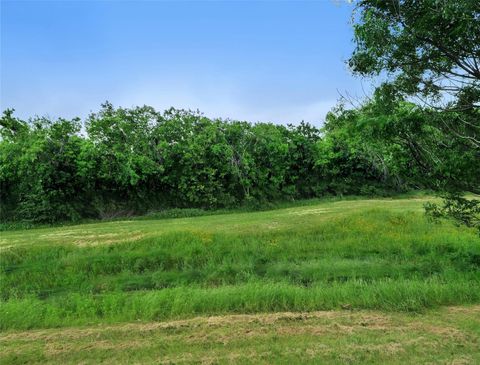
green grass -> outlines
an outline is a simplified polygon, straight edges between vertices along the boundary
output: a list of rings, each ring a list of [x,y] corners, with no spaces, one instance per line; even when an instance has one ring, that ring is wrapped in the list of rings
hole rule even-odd
[[[2,232],[0,240],[0,344],[5,349],[0,355],[1,363],[97,363],[103,361],[112,363],[151,362],[178,363],[379,363],[474,363],[480,361],[478,347],[480,322],[468,320],[468,315],[479,317],[480,289],[480,239],[475,230],[446,223],[436,224],[425,218],[422,206],[430,197],[412,196],[394,199],[311,201],[270,211],[244,212],[171,219],[147,218]],[[308,313],[306,320],[270,320],[271,316],[288,317],[290,311]],[[199,316],[219,315],[220,325],[212,327],[208,319],[187,319]],[[383,319],[372,328],[363,325],[372,315]],[[257,314],[239,322],[230,314]]]
[[[200,314],[211,314],[325,310],[344,307],[404,311],[420,311],[432,307],[480,302],[480,240],[475,231],[446,223],[441,225],[430,222],[423,216],[422,207],[426,197],[414,197],[409,199],[383,199],[319,202],[313,204],[261,212],[228,214],[174,219],[120,221],[21,231],[3,232],[1,241],[0,326],[1,330],[68,326],[92,323],[110,323],[139,320],[155,320],[188,317]]]

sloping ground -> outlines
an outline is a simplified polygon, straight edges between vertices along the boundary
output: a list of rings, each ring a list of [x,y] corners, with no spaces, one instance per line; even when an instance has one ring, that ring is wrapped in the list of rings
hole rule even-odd
[[[73,244],[81,246],[116,243],[156,237],[174,232],[185,232],[202,233],[206,235],[216,233],[236,233],[253,234],[262,231],[297,229],[307,230],[327,220],[340,218],[361,212],[366,212],[373,209],[385,209],[391,212],[400,213],[417,213],[422,214],[424,202],[435,200],[431,197],[422,196],[413,198],[393,199],[373,199],[330,201],[317,201],[307,205],[267,211],[212,215],[191,218],[126,220],[76,225],[60,227],[35,229],[22,231],[13,231],[1,232],[0,239],[0,250],[12,247],[47,244]]]
[[[429,197],[410,198],[305,202],[300,206],[261,212],[225,214],[173,219],[137,219],[20,231],[2,232],[0,242],[0,363],[172,363],[272,363],[411,364],[416,363],[479,364],[480,298],[480,239],[476,231],[446,222],[438,225],[425,218],[422,207]]]
[[[372,311],[331,311],[300,313],[288,312],[269,314],[216,316],[164,322],[131,323],[116,325],[26,331],[22,332],[5,332],[0,337],[0,360],[1,364],[40,363],[65,364],[73,363],[92,364],[154,363],[159,364],[223,364],[236,363],[249,364],[296,363],[363,364],[480,364],[480,306],[448,307],[418,315]]]

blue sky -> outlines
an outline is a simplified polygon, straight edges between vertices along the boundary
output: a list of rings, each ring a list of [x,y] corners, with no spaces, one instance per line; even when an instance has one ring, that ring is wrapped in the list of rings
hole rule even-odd
[[[345,64],[353,47],[350,19],[353,5],[337,1],[183,1],[1,1],[1,109],[15,107],[18,116],[47,115],[53,117],[84,117],[91,111],[96,111],[104,100],[109,100],[116,106],[151,105],[161,110],[170,107],[199,109],[208,116],[256,121],[270,121],[278,123],[297,123],[303,120],[320,125],[327,111],[336,103],[340,94],[363,95],[361,81],[350,74]]]

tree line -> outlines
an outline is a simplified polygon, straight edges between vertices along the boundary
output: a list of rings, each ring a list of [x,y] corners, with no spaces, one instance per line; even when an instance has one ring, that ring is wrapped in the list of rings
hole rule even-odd
[[[303,122],[298,125],[283,125],[215,119],[210,119],[198,112],[171,109],[161,113],[147,106],[124,109],[105,102],[99,112],[91,114],[86,120],[35,118],[25,121],[15,117],[12,110],[6,110],[0,120],[1,128],[0,155],[1,221],[56,222],[144,213],[150,210],[193,207],[207,209],[246,205],[257,206],[271,201],[301,199],[331,195],[385,195],[415,189],[472,190],[480,170],[479,154],[471,153],[466,140],[450,138],[442,131],[436,118],[446,118],[441,112],[423,109],[404,100],[387,106],[381,97],[376,97],[360,109],[348,109],[340,105],[327,115],[325,126],[318,128]]]
[[[12,110],[5,111],[1,119],[0,172],[2,220],[22,220],[36,222],[53,222],[106,217],[120,214],[143,213],[149,210],[176,207],[214,208],[261,204],[267,201],[307,198],[325,195],[362,194],[402,190],[407,186],[383,172],[362,151],[356,151],[339,138],[325,138],[322,130],[306,123],[297,126],[210,119],[198,112],[172,109],[160,113],[147,106],[124,109],[105,103],[99,112],[90,115],[83,123],[79,120],[36,118],[26,121],[16,118]]]

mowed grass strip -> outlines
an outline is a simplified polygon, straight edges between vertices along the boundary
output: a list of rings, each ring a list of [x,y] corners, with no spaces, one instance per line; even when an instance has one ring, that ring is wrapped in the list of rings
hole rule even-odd
[[[377,311],[330,311],[299,313],[286,312],[269,314],[217,316],[165,322],[146,322],[59,329],[35,330],[25,332],[11,331],[0,335],[0,360],[2,364],[38,363],[67,364],[71,363],[94,364],[152,363],[161,364],[273,364],[322,363],[337,364],[478,364],[480,360],[480,305],[461,307],[445,307],[439,310],[432,310],[420,315],[395,312],[386,313]]]
[[[440,225],[427,221],[421,208],[425,199],[407,199],[363,200],[328,202],[263,212],[230,214],[167,220],[136,220],[125,222],[112,222],[4,233],[0,272],[0,329],[22,329],[142,320],[153,320],[190,317],[201,314],[250,313],[284,311],[309,311],[342,308],[362,308],[403,311],[420,311],[432,307],[480,302],[480,239],[474,230],[445,223]],[[112,240],[113,235],[122,236]]]

